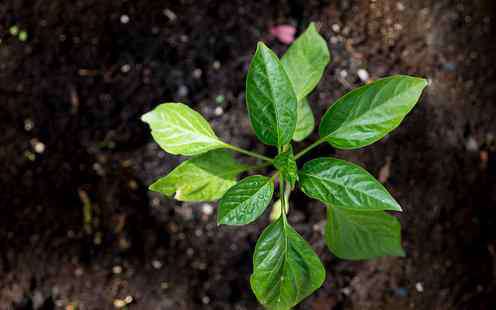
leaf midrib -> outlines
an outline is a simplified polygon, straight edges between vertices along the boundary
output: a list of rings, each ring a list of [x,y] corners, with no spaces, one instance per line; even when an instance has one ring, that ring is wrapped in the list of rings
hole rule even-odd
[[[383,106],[387,104],[391,101],[394,100],[408,92],[412,92],[412,88],[416,87],[416,84],[411,84],[405,91],[395,95],[370,109],[365,110],[362,114],[359,114],[359,116],[346,123],[349,119],[350,114],[352,113],[348,113],[347,116],[339,126],[331,132],[326,135],[326,138],[331,136],[337,132],[338,132],[343,129],[341,128],[346,128],[348,127],[358,120],[362,120],[365,116],[374,111],[378,108]],[[387,84],[392,82],[392,80],[385,83]],[[358,97],[360,98],[364,95],[362,94]],[[362,86],[367,88],[367,85]],[[381,87],[384,89],[385,85]]]
[[[167,120],[164,112],[160,112],[160,119],[168,124],[167,126],[180,131],[189,133],[189,134],[194,136],[205,137],[205,138],[201,139],[197,139],[204,142],[209,141],[217,143],[223,145],[226,143],[221,142],[215,134],[208,133],[208,134],[202,132],[194,131],[190,129],[186,129],[186,128],[172,122],[167,122]],[[156,131],[160,133],[166,133],[167,129],[156,129],[153,131]]]
[[[319,180],[326,181],[330,183],[334,184],[342,188],[350,189],[352,191],[371,198],[375,201],[378,202],[383,203],[391,207],[393,207],[393,209],[385,209],[388,210],[396,210],[395,206],[394,206],[389,203],[385,202],[358,189],[352,187],[348,187],[335,181],[322,177],[318,175],[310,174],[306,172],[302,171],[301,173],[309,177]],[[352,209],[356,210],[356,207]],[[376,209],[374,208],[374,210],[378,210]]]
[[[240,207],[245,205],[247,201],[251,200],[255,196],[266,186],[267,186],[271,179],[268,179],[263,185],[259,187],[259,189],[255,192],[248,198],[240,203],[239,203],[238,207],[235,207],[229,210],[222,218],[222,219],[226,217],[226,216],[230,216],[232,212],[236,210]]]

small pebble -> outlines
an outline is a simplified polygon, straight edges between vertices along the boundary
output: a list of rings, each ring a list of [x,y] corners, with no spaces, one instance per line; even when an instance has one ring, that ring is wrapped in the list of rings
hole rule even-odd
[[[479,146],[477,142],[473,137],[469,137],[466,142],[466,149],[469,151],[474,152],[478,150],[479,148]]]
[[[202,70],[198,68],[194,70],[192,75],[193,75],[194,78],[197,79],[201,78],[202,74]]]
[[[178,95],[179,97],[183,97],[187,96],[189,91],[188,92],[188,88],[184,85],[181,85],[178,90]]]
[[[213,206],[209,204],[206,203],[201,206],[201,211],[206,215],[212,215],[213,213]]]
[[[217,116],[219,116],[223,114],[223,108],[221,107],[216,107],[214,111],[214,114]]]
[[[340,30],[340,25],[338,24],[333,24],[331,27],[334,32],[339,32]]]
[[[121,274],[123,270],[123,268],[121,266],[117,265],[113,267],[112,268],[112,272],[115,274]]]
[[[359,77],[362,82],[366,82],[368,81],[370,77],[368,71],[367,71],[364,69],[359,69],[357,72],[358,77]]]
[[[33,139],[32,144],[33,148],[36,153],[41,154],[45,151],[45,144],[35,139]]]
[[[157,260],[153,260],[152,263],[153,268],[157,269],[161,269],[163,265],[161,261]]]
[[[401,2],[397,2],[396,7],[398,11],[404,11],[405,9],[405,5]]]
[[[26,119],[24,122],[24,129],[27,131],[29,131],[33,129],[34,125],[33,121],[29,120],[31,119]]]
[[[420,293],[422,293],[424,291],[423,284],[421,282],[417,282],[415,286],[416,290]]]
[[[351,293],[351,289],[347,287],[343,288],[341,291],[344,295],[349,296]]]
[[[131,67],[129,64],[123,64],[125,65],[121,66],[121,72],[126,73],[130,71]]]
[[[167,8],[163,10],[163,14],[172,22],[176,20],[177,17],[175,13],[169,9],[167,9]]]
[[[126,24],[129,23],[130,19],[130,17],[128,15],[124,14],[122,16],[121,14],[120,21],[122,24]]]

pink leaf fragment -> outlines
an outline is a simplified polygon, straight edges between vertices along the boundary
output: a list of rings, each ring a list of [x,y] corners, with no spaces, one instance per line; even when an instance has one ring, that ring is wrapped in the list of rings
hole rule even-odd
[[[278,25],[270,28],[270,31],[272,35],[276,37],[279,41],[285,44],[289,44],[293,42],[295,38],[294,37],[296,32],[296,28],[294,26],[290,25]]]

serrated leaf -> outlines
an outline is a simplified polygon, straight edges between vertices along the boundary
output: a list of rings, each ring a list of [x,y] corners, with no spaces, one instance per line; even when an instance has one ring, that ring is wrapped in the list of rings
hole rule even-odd
[[[297,114],[297,103],[296,96],[288,76],[275,54],[266,46],[262,42],[258,42],[257,50],[251,62],[246,82],[246,95],[248,111],[253,128],[259,140],[268,145],[282,146],[290,142],[296,126]]]
[[[293,135],[293,140],[299,142],[305,139],[311,134],[314,129],[315,125],[315,119],[307,98],[304,98],[298,102],[297,117],[297,122],[294,134]]]
[[[238,225],[242,225],[250,223],[257,219],[262,214],[269,204],[272,198],[274,190],[274,186],[273,179],[264,176],[257,175],[247,177],[234,186],[229,189],[221,199],[219,203],[218,216],[218,224]]]
[[[236,184],[236,178],[242,172],[247,170],[248,166],[238,163],[233,157],[230,151],[224,150],[215,150],[196,156],[183,162],[173,170],[166,176],[159,179],[148,188],[152,191],[159,192],[169,197],[175,194],[174,199],[181,201],[214,201],[222,197],[229,188]]]
[[[289,145],[287,150],[277,155],[274,160],[273,164],[283,176],[284,180],[289,181],[293,188],[298,178],[297,171],[297,166],[292,147]]]
[[[285,217],[281,216],[277,221],[269,225],[264,231],[257,242],[253,259],[254,271],[250,278],[251,287],[259,302],[271,310],[286,310],[293,307],[321,286],[325,279],[325,270],[319,258],[307,242],[285,221]]]
[[[153,138],[166,152],[177,155],[184,155],[188,156],[197,155],[215,149],[226,147],[226,144],[217,137],[207,121],[197,112],[182,103],[166,103],[158,106],[151,111],[143,115],[141,120],[149,124]]]
[[[320,80],[326,67],[330,60],[330,56],[326,41],[317,31],[314,23],[311,23],[305,32],[299,36],[282,57],[281,62],[284,68],[288,74],[293,84],[298,101],[303,99],[313,90]]]
[[[321,201],[326,204],[336,207],[359,211],[375,211],[386,210],[401,211],[401,207],[388,192],[380,182],[379,182],[364,169],[354,164],[343,160],[332,158],[318,158],[305,163],[299,174],[301,187],[304,193],[310,197]]]
[[[401,229],[399,221],[394,217],[382,211],[374,212],[361,212],[328,206],[327,209],[327,223],[325,229],[325,241],[331,252],[339,258],[353,260],[371,259],[383,256],[406,256],[401,246]]]
[[[340,149],[353,149],[363,147],[371,144],[382,138],[388,133],[397,127],[418,101],[423,89],[428,85],[425,79],[407,76],[397,75],[382,79],[356,89],[342,97],[326,112],[321,121],[319,135],[333,146]]]

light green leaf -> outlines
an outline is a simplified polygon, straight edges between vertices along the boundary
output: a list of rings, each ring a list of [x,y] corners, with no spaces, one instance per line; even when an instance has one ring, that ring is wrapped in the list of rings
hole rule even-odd
[[[321,286],[325,279],[326,272],[319,258],[310,246],[286,221],[285,217],[281,216],[277,221],[269,225],[264,231],[257,242],[253,259],[254,271],[250,278],[252,289],[257,298],[268,310],[287,310],[293,307]]]
[[[311,134],[314,129],[315,125],[315,119],[307,98],[304,98],[298,102],[297,117],[297,122],[295,130],[293,137],[293,140],[299,142],[305,139]]]
[[[330,54],[325,40],[317,31],[314,23],[311,23],[305,32],[297,38],[282,57],[281,62],[293,84],[298,101],[302,100],[313,90],[320,80],[326,67],[330,60]]]
[[[302,190],[310,197],[321,201],[332,206],[342,208],[359,211],[373,211],[388,210],[401,211],[401,207],[388,192],[383,185],[365,170],[359,166],[343,160],[332,158],[318,158],[305,163],[299,174]]]
[[[297,171],[297,166],[294,155],[293,150],[291,145],[288,145],[288,149],[281,153],[276,156],[273,162],[273,164],[278,170],[282,175],[285,180],[289,181],[293,188],[298,178]]]
[[[141,120],[149,124],[152,131],[151,133],[154,139],[166,152],[177,155],[183,155],[190,156],[204,153],[210,150],[226,147],[224,142],[220,141],[206,120],[197,112],[193,110],[186,105],[181,103],[166,103],[158,106],[153,110],[143,115]]]
[[[239,164],[232,156],[231,152],[226,150],[215,150],[199,155],[183,162],[166,176],[159,179],[149,186],[149,190],[159,192],[169,197],[175,194],[175,199],[182,201],[214,201],[222,197],[229,188],[236,184],[236,179],[239,174],[249,168],[245,165]]]
[[[418,101],[423,90],[428,84],[425,79],[407,76],[398,75],[381,79],[356,89],[341,97],[325,114],[322,119],[319,130],[320,136],[333,146],[340,149],[353,149],[363,147],[371,144],[382,138],[388,133],[397,127]]]
[[[262,214],[269,204],[272,198],[274,190],[274,186],[273,179],[259,175],[250,176],[242,180],[237,184],[229,189],[221,199],[219,203],[218,214],[218,224],[238,225],[242,225],[250,223],[257,219]]]
[[[292,138],[296,126],[297,114],[297,103],[296,96],[288,76],[275,54],[266,46],[262,42],[258,42],[257,50],[251,62],[246,82],[246,95],[248,111],[252,125],[259,140],[268,145],[282,146],[290,142]]]
[[[328,206],[327,209],[327,223],[325,229],[325,237],[326,243],[332,253],[338,257],[344,259],[355,260],[370,259],[383,256],[406,256],[401,246],[401,229],[399,221],[394,217],[382,211],[374,212],[361,212]]]

